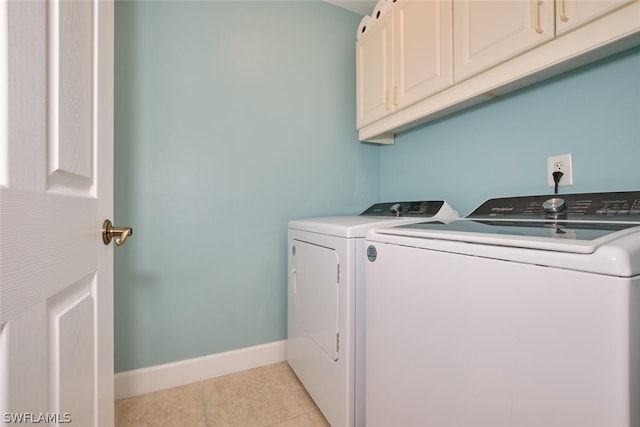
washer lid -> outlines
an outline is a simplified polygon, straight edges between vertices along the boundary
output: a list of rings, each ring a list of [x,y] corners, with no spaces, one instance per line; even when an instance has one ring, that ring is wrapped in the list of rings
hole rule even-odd
[[[376,233],[422,238],[457,241],[497,246],[507,246],[555,251],[578,253],[593,253],[597,248],[614,239],[631,233],[640,232],[640,225],[636,223],[624,222],[598,223],[583,221],[567,221],[563,222],[551,221],[476,220],[465,218],[445,223],[441,222],[419,223],[378,229]]]
[[[486,201],[465,218],[446,223],[423,223],[378,230],[379,234],[387,234],[434,239],[449,240],[497,246],[504,246],[576,253],[593,253],[597,248],[614,239],[640,230],[635,228],[640,224],[640,192],[636,191],[619,192],[589,193],[512,197],[491,199]]]

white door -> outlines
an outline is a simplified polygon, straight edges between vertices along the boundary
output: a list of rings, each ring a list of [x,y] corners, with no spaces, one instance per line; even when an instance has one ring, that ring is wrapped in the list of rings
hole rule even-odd
[[[113,426],[113,297],[112,246],[103,245],[100,231],[103,219],[111,217],[113,204],[113,3],[109,1],[2,1],[0,7],[4,19],[0,23],[1,76],[0,102],[8,115],[0,114],[6,120],[0,130],[0,295],[0,411],[6,424],[52,421],[78,426]]]

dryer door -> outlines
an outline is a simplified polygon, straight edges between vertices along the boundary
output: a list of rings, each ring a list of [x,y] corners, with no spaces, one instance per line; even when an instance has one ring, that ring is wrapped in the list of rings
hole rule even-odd
[[[333,249],[297,240],[294,240],[295,254],[292,258],[292,297],[296,299],[299,315],[298,320],[305,336],[309,338],[332,360],[338,360],[338,289],[339,259],[337,253]]]

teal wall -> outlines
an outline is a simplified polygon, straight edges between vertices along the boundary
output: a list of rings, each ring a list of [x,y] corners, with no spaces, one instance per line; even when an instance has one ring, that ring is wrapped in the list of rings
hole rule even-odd
[[[640,190],[640,48],[636,48],[542,83],[396,136],[395,145],[382,148],[380,176],[382,199],[413,199],[427,195],[448,200],[465,216],[486,199],[494,197],[547,193],[554,191],[546,185],[546,158],[553,155],[572,153],[574,186],[560,187],[560,192],[580,192],[626,190]]]
[[[286,337],[286,221],[307,216],[356,213],[376,200],[447,198],[464,216],[489,197],[546,193],[546,158],[551,155],[573,153],[575,186],[561,188],[561,192],[574,192],[640,189],[640,83],[640,47],[396,136],[396,145],[380,147],[357,142],[355,125],[354,35],[361,17],[321,2],[116,2],[116,223],[134,225],[135,234],[116,254],[115,332],[116,371],[128,370],[280,340]]]
[[[379,146],[358,143],[355,127],[355,33],[361,16],[321,2],[202,2],[118,1],[116,5],[115,135],[115,221],[135,227],[133,237],[115,251],[115,371],[123,371],[275,341],[286,338],[286,221],[306,216],[355,213],[378,199]]]

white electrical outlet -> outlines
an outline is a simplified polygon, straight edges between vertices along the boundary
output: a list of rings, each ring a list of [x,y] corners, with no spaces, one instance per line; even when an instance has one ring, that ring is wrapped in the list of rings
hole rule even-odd
[[[565,154],[561,155],[553,156],[547,158],[547,169],[548,187],[554,187],[555,183],[553,177],[553,172],[557,171],[561,171],[563,174],[559,182],[559,186],[573,185],[572,166],[572,158],[571,154]]]

